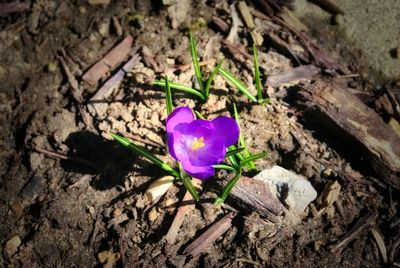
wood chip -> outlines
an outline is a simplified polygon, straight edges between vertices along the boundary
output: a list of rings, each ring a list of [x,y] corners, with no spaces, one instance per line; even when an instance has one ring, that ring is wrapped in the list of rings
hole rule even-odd
[[[306,79],[309,80],[316,76],[320,73],[320,69],[318,68],[314,65],[301,65],[303,66],[296,67],[292,69],[284,71],[280,73],[273,75],[268,76],[267,81],[267,85],[274,87],[278,86],[285,83],[292,83],[297,81]]]
[[[358,150],[379,176],[388,183],[400,190],[400,138],[382,119],[376,112],[367,106],[359,99],[350,93],[344,85],[331,81],[323,80],[319,80],[314,83],[301,90],[297,91],[298,104],[305,106],[310,118],[324,119],[317,122],[323,124],[339,137],[344,138],[349,145]]]
[[[239,22],[240,20],[235,7],[235,4],[231,4],[230,7],[232,18],[232,23],[230,31],[227,38],[226,38],[229,42],[233,43],[238,36],[238,30]]]
[[[253,18],[251,12],[250,14],[250,10],[248,7],[245,1],[239,1],[238,4],[238,8],[242,16],[247,27],[251,30],[255,28],[255,26]]]
[[[213,16],[212,19],[212,21],[219,29],[221,31],[224,33],[228,32],[229,26],[229,24],[219,17],[215,16]]]
[[[19,0],[8,3],[0,3],[0,17],[2,17],[8,15],[9,13],[22,12],[27,10],[30,9],[31,3],[31,1],[26,1],[20,2]]]
[[[82,79],[90,85],[94,86],[98,81],[102,77],[109,71],[116,67],[120,63],[127,57],[131,49],[133,41],[133,36],[128,36],[116,46],[112,49],[100,60],[96,63],[83,75]]]
[[[82,93],[79,87],[79,83],[78,82],[72,73],[63,56],[60,56],[59,58],[61,65],[62,66],[68,81],[71,87],[71,91],[72,95],[79,105],[80,104],[84,102],[84,97],[83,99]]]
[[[180,205],[178,209],[174,219],[167,234],[165,238],[168,244],[173,244],[175,241],[178,234],[179,229],[183,222],[185,215],[195,208],[195,204],[193,198],[190,193],[187,190]],[[195,188],[201,188],[201,181],[197,179],[193,178],[192,182]]]
[[[333,182],[329,182],[325,187],[325,188],[320,196],[319,201],[320,204],[322,209],[325,209],[333,205],[333,204],[338,198],[340,194],[341,189],[341,185],[337,182],[339,181],[335,181]]]
[[[276,216],[282,214],[284,207],[274,194],[273,195],[267,185],[262,181],[251,178],[244,176],[242,176],[232,190],[229,197],[239,206],[258,212],[261,216],[265,217],[274,223],[276,220]],[[229,180],[229,178],[225,178],[217,181],[218,184],[221,188],[224,187]]]
[[[216,222],[203,233],[196,239],[185,248],[184,254],[188,254],[193,256],[194,258],[203,252],[212,244],[226,232],[232,225],[232,221],[236,214],[232,212],[224,216],[220,221]]]
[[[92,102],[105,99],[109,96],[111,95],[112,91],[123,79],[126,73],[127,73],[140,61],[140,57],[139,56],[135,54],[132,58],[125,63],[122,68],[104,83],[101,87],[90,100],[89,102]]]
[[[167,192],[169,188],[173,185],[174,177],[172,176],[164,176],[152,182],[145,192],[145,195],[150,203],[154,203],[156,201]]]

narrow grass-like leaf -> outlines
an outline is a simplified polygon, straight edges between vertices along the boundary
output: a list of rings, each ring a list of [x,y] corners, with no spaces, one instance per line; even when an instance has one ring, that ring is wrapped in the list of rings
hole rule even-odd
[[[221,67],[219,70],[219,73],[224,77],[231,83],[241,92],[245,95],[252,101],[256,103],[258,102],[255,96],[253,96],[247,87],[231,73]]]
[[[225,187],[221,196],[222,197],[219,197],[215,200],[214,205],[220,205],[225,202],[226,199],[233,188],[239,179],[241,175],[241,172],[239,172],[231,179]]]
[[[268,155],[269,154],[265,152],[261,152],[263,153],[254,154],[244,159],[245,160],[240,161],[239,167],[242,167],[247,164],[254,161],[264,157]]]
[[[221,59],[221,60],[215,68],[209,77],[207,81],[205,89],[205,93],[204,94],[206,98],[209,96],[209,95],[211,84],[222,65],[223,63],[223,59]]]
[[[237,168],[236,170],[234,167],[227,165],[223,164],[220,164],[216,165],[211,166],[216,169],[220,169],[230,171],[237,172]]]
[[[194,69],[195,73],[197,79],[199,84],[200,90],[203,94],[205,93],[204,88],[204,83],[200,67],[198,53],[197,54],[196,42],[191,32],[189,32],[190,44],[191,55]]]
[[[255,73],[255,80],[258,97],[258,101],[260,102],[263,100],[262,93],[262,89],[260,76],[259,65],[258,56],[258,52],[255,44],[253,44],[253,57]]]
[[[244,138],[242,131],[240,131],[239,140],[240,146],[244,148],[243,155],[246,158],[250,157],[251,155]],[[240,118],[238,113],[237,108],[235,104],[233,104],[234,114],[235,119],[240,129]],[[247,166],[252,170],[255,170],[256,168],[254,162],[248,162]],[[243,160],[242,158],[241,160]]]
[[[194,111],[198,119],[205,119],[203,115],[201,115],[201,113],[195,110]]]
[[[179,178],[180,177],[179,173],[166,163],[154,155],[144,148],[135,144],[130,140],[113,133],[111,133],[111,136],[117,141],[124,146],[130,149],[136,153],[147,158],[148,159],[152,162],[171,174],[175,177]]]
[[[168,115],[172,112],[173,108],[172,97],[170,85],[169,81],[167,76],[165,76],[165,87],[166,101],[166,105],[167,115]]]
[[[203,101],[207,100],[206,99],[203,95],[202,93],[197,90],[187,86],[176,83],[170,81],[169,83],[171,89],[178,90],[195,95]],[[153,82],[153,85],[164,87],[166,86],[165,83],[165,81],[161,80],[157,80]]]
[[[185,187],[190,193],[195,201],[199,201],[199,195],[193,184],[191,180],[191,177],[187,176],[183,176],[182,179],[182,181]]]
[[[234,155],[229,155],[228,158],[230,162],[233,167],[237,168],[239,165]],[[227,152],[231,151],[236,149],[237,148],[233,145],[227,148]],[[238,154],[240,154],[239,152]]]
[[[237,154],[243,151],[245,148],[238,148],[236,149],[228,150],[225,156],[225,157],[229,157],[229,156]]]

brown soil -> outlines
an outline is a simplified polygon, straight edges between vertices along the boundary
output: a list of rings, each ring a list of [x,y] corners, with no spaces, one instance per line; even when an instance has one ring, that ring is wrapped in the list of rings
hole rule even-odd
[[[194,72],[191,68],[180,71],[174,67],[191,64],[187,34],[189,27],[194,32],[201,60],[215,60],[225,56],[224,66],[233,72],[255,92],[252,71],[252,62],[227,50],[220,42],[226,37],[214,25],[204,26],[200,19],[210,22],[213,16],[219,16],[231,24],[231,10],[225,1],[190,1],[187,12],[177,28],[172,27],[179,16],[168,12],[168,7],[157,1],[114,1],[107,5],[91,5],[84,1],[55,1],[37,0],[25,12],[13,13],[0,18],[0,123],[0,212],[0,244],[3,250],[0,259],[1,266],[20,267],[90,267],[99,265],[125,267],[248,267],[252,266],[297,267],[373,267],[400,264],[399,229],[399,193],[376,178],[356,152],[351,152],[326,129],[320,127],[297,106],[290,92],[306,87],[309,81],[267,89],[272,96],[272,105],[252,105],[222,78],[217,76],[210,98],[204,105],[190,95],[174,93],[174,104],[198,108],[208,119],[223,114],[229,115],[234,101],[238,105],[244,134],[252,152],[269,151],[269,158],[257,162],[260,169],[277,164],[307,177],[320,195],[329,182],[338,181],[342,188],[337,202],[320,213],[321,204],[315,199],[302,218],[291,219],[284,217],[273,223],[259,216],[257,211],[240,210],[231,228],[199,257],[193,258],[182,253],[183,249],[209,226],[227,213],[228,207],[215,207],[212,202],[219,192],[214,190],[212,178],[204,184],[201,200],[192,212],[186,216],[175,243],[169,246],[164,238],[174,218],[174,208],[185,192],[182,184],[175,184],[154,206],[148,202],[143,193],[152,181],[164,175],[157,167],[129,151],[110,139],[109,132],[117,132],[132,138],[169,162],[162,145],[165,132],[166,111],[163,89],[149,86],[150,81],[167,73],[172,81],[194,86]],[[81,75],[127,35],[133,35],[134,45],[131,54],[149,52],[155,64],[141,59],[105,101],[97,105],[97,111],[87,110],[93,121],[92,127],[85,124],[59,58],[65,52],[68,66],[78,80],[84,99],[88,100],[114,71],[92,88],[80,80]],[[265,41],[259,49],[264,77],[292,68],[297,61]],[[372,226],[365,228],[338,252],[331,250],[368,211],[378,211],[378,217]],[[248,30],[240,25],[236,43],[242,44],[251,55],[251,38]],[[273,22],[256,17],[256,27],[265,33],[279,29]],[[371,229],[377,230],[386,246],[388,261],[384,259]],[[101,264],[99,256],[101,252],[116,253],[116,260]],[[6,242],[17,235],[21,243],[11,255]],[[369,88],[365,80],[349,78],[347,82],[358,88]],[[43,149],[68,156],[69,160],[51,157]],[[119,37],[113,18],[121,23],[123,34]],[[214,68],[213,64],[202,69],[208,74]],[[339,60],[346,69],[346,60]]]

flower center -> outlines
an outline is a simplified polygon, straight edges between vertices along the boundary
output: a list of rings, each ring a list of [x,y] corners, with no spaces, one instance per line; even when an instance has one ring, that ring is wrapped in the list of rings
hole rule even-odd
[[[204,141],[204,137],[200,137],[198,140],[195,136],[191,145],[191,149],[195,151],[204,147],[205,145]]]

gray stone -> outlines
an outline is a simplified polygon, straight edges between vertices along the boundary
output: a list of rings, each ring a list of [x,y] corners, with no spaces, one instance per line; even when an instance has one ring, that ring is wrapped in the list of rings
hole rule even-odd
[[[272,168],[266,169],[262,171],[257,175],[253,178],[267,183],[272,193],[274,194],[297,215],[302,214],[308,205],[317,197],[317,193],[309,181],[303,176],[294,173],[279,166],[273,166]]]

